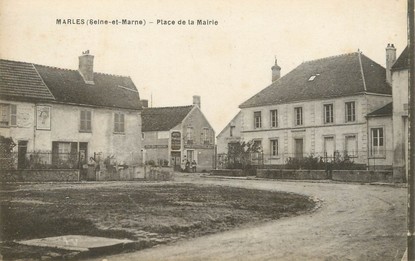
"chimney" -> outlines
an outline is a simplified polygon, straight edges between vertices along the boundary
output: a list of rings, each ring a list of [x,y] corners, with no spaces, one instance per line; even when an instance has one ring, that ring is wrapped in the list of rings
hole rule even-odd
[[[148,108],[148,100],[146,99],[141,99],[141,102],[142,108]]]
[[[388,44],[386,48],[386,81],[390,84],[392,84],[391,68],[392,66],[396,60],[396,49],[394,46],[394,44]]]
[[[197,95],[194,95],[193,98],[193,105],[199,107],[201,110],[201,97]]]
[[[277,65],[277,60],[275,57],[275,62],[274,66],[271,67],[272,73],[272,82],[273,82],[279,79],[280,77],[281,67]]]
[[[79,56],[79,69],[78,69],[84,80],[86,84],[94,84],[94,79],[93,64],[94,56],[89,54],[89,50],[82,52],[82,56]]]

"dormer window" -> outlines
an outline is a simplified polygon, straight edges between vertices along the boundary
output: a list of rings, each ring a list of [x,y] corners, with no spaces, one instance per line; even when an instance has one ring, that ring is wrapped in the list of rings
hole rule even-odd
[[[313,81],[316,77],[320,75],[320,74],[317,73],[317,74],[310,76],[311,77],[307,80],[309,81]]]

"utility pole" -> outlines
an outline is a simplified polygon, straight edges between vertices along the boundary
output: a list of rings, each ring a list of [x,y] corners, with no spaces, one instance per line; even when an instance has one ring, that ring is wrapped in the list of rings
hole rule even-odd
[[[407,238],[408,260],[415,261],[415,56],[415,39],[414,26],[415,22],[414,11],[414,0],[408,0],[408,31],[409,65],[409,78],[408,82],[409,100],[409,161],[408,184],[408,214],[407,219],[408,231]]]

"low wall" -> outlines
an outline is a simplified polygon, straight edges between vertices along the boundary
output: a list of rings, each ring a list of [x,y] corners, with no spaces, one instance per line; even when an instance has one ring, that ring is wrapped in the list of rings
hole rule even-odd
[[[382,182],[393,183],[394,181],[393,176],[393,172],[392,170],[384,171],[380,170],[376,171],[370,170],[333,170],[332,173],[332,180],[336,181],[353,182],[369,183],[374,182]]]
[[[68,182],[79,181],[79,169],[46,169],[36,170],[30,169],[28,170],[9,170],[1,171],[0,176],[0,182],[39,182],[60,181],[66,181]]]
[[[330,177],[329,173],[324,170],[300,170],[280,169],[257,169],[257,177],[262,178],[277,179],[281,179],[304,180],[322,180],[329,179]]]
[[[218,170],[213,170],[211,171],[211,175],[216,176],[231,176],[235,177],[246,176],[243,171],[242,169],[216,169]]]
[[[170,168],[164,168],[154,167],[150,167],[150,169],[146,170],[145,177],[146,180],[157,181],[165,181],[172,180],[174,179],[173,170]]]

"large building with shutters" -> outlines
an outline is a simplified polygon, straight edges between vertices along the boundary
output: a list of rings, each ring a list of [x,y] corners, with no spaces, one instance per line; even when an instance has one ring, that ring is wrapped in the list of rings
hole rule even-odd
[[[125,165],[138,164],[142,162],[141,151],[141,107],[139,93],[130,77],[93,72],[93,56],[86,52],[79,57],[79,70],[65,69],[29,63],[6,60],[0,60],[0,136],[11,137],[17,145],[13,150],[17,155],[16,165],[20,168],[26,168],[31,155],[37,154],[37,161],[44,167],[51,168],[58,167],[62,164],[75,164],[69,160],[73,156],[82,160],[81,164],[86,163],[89,158],[96,156],[111,157],[112,161]]]
[[[280,69],[276,62],[272,69],[272,83],[267,87],[240,105],[241,113],[218,135],[218,142],[224,142],[218,148],[226,148],[236,141],[255,141],[261,148],[261,153],[258,153],[258,163],[282,165],[286,163],[288,158],[299,158],[311,155],[331,160],[337,157],[343,158],[347,157],[357,163],[384,168],[391,168],[393,160],[392,129],[391,111],[392,107],[391,67],[395,60],[396,50],[390,44],[386,49],[386,69],[369,58],[359,51],[351,53],[304,62],[281,78]],[[239,137],[235,137],[235,130],[237,130]]]

